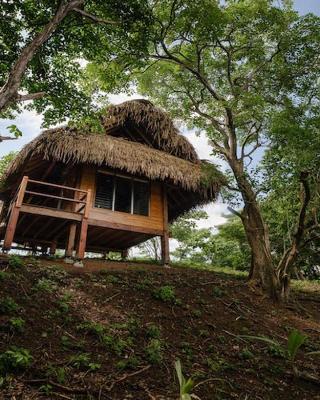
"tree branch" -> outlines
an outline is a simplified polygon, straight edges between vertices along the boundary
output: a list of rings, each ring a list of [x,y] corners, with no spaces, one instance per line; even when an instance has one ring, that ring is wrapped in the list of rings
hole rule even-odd
[[[233,214],[237,216],[242,220],[244,220],[245,217],[244,216],[242,213],[240,213],[229,206],[227,207],[228,211],[229,211]]]
[[[75,8],[72,10],[78,13],[84,17],[94,22],[99,23],[110,25],[119,25],[119,22],[107,19],[104,19],[89,13],[83,10],[78,8]]]
[[[309,172],[303,172],[300,174],[301,192],[301,205],[299,213],[297,226],[296,231],[293,236],[293,242],[291,246],[285,253],[281,259],[278,265],[277,270],[278,275],[283,283],[284,287],[283,288],[285,291],[288,287],[288,281],[290,277],[291,270],[297,257],[299,250],[301,246],[305,231],[305,222],[307,210],[309,204],[311,199],[311,193],[308,180]]]
[[[0,142],[4,141],[5,140],[15,140],[18,138],[16,137],[4,136],[0,135]]]
[[[4,111],[17,96],[18,90],[21,84],[22,79],[29,63],[39,49],[51,36],[56,30],[59,25],[70,12],[84,3],[84,0],[72,0],[68,2],[61,1],[57,11],[53,17],[35,37],[31,41],[30,43],[23,48],[20,55],[10,71],[8,78],[6,82],[0,91],[0,111]]]
[[[16,101],[22,102],[30,100],[34,100],[39,99],[45,96],[46,93],[44,92],[37,92],[35,93],[29,93],[24,95],[22,94],[18,94],[16,98],[18,100]]]

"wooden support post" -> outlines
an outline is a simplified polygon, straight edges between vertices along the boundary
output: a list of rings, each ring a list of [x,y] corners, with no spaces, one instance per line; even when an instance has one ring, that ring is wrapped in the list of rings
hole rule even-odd
[[[169,249],[169,240],[168,219],[168,211],[167,192],[166,188],[163,184],[163,191],[162,189],[163,197],[163,227],[164,227],[162,236],[161,237],[161,248],[162,264],[164,265],[169,264],[170,260]]]
[[[125,249],[121,251],[121,258],[122,260],[126,260],[128,256],[129,250],[130,249]]]
[[[72,257],[75,246],[76,231],[77,225],[76,223],[72,223],[69,228],[69,232],[66,249],[65,254],[66,257]]]
[[[89,211],[91,207],[91,191],[92,190],[88,189],[86,198],[86,202],[83,217],[80,228],[79,240],[78,244],[76,257],[79,259],[83,259],[85,254],[87,236],[88,224]]]
[[[13,241],[16,228],[19,216],[21,206],[23,202],[24,197],[26,188],[28,183],[28,177],[24,176],[21,182],[16,201],[14,202],[8,221],[6,229],[6,231],[4,239],[3,250],[10,250]]]
[[[54,240],[51,242],[50,249],[50,255],[54,256],[57,248],[57,242],[58,241]]]

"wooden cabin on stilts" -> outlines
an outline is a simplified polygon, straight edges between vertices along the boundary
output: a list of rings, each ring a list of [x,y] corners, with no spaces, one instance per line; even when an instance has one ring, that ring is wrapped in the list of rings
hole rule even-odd
[[[45,131],[23,148],[13,161],[4,175],[0,195],[4,203],[1,216],[1,237],[5,252],[13,246],[54,255],[57,249],[63,249],[67,257],[83,259],[86,252],[103,253],[119,250],[124,258],[129,248],[156,236],[161,237],[162,261],[166,265],[169,261],[169,233],[168,224],[183,213],[198,205],[210,202],[215,199],[224,178],[213,164],[199,160],[194,147],[180,134],[167,114],[146,100],[133,100],[109,107],[103,119],[104,133],[96,133],[73,127],[63,127]]]

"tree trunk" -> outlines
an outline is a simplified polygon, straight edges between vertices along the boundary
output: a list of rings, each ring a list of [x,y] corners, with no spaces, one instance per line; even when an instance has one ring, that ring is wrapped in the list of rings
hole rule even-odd
[[[293,236],[293,241],[291,247],[284,254],[278,265],[277,270],[277,274],[279,282],[281,289],[281,297],[285,300],[289,299],[290,287],[290,282],[291,276],[294,271],[295,263],[298,257],[302,241],[305,234],[305,221],[307,213],[307,209],[311,199],[311,193],[308,180],[309,172],[303,172],[300,174],[300,178],[301,190],[300,188],[301,205],[299,213],[297,227],[295,232]]]
[[[55,15],[33,39],[30,43],[23,48],[21,53],[15,64],[13,66],[10,72],[7,80],[3,87],[0,90],[0,111],[4,111],[10,104],[12,102],[18,98],[18,90],[28,65],[34,55],[39,49],[50,37],[55,31],[63,19],[73,10],[83,4],[84,0],[71,0],[69,3],[61,2]],[[29,94],[30,99],[35,97],[31,94]],[[35,96],[39,96],[38,92]]]
[[[273,300],[279,300],[279,283],[273,263],[271,254],[269,236],[268,230],[265,224],[254,192],[250,183],[245,175],[242,162],[238,160],[228,160],[236,179],[245,205],[241,216],[248,242],[251,249],[251,270],[249,276],[249,281],[253,284],[263,288]]]

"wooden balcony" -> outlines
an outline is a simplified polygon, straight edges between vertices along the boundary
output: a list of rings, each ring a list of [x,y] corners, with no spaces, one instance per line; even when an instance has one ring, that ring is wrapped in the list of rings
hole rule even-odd
[[[13,241],[18,221],[20,214],[28,214],[34,215],[34,219],[40,216],[56,218],[81,224],[78,253],[80,252],[80,258],[84,252],[85,242],[83,247],[81,244],[85,239],[88,222],[89,210],[91,206],[91,191],[40,181],[30,179],[26,176],[24,176],[18,189],[8,209],[5,220],[6,224],[6,229],[3,246],[4,251],[10,249]],[[49,219],[47,227],[49,230],[50,224]],[[21,215],[20,222],[23,217]]]

